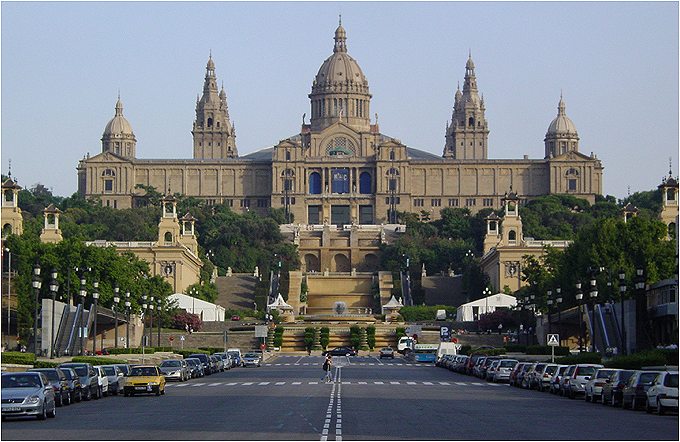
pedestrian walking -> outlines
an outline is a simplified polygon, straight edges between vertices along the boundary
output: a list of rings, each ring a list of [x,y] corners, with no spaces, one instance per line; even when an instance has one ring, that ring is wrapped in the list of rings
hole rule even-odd
[[[329,355],[327,355],[322,367],[324,371],[324,375],[321,380],[327,383],[332,381],[331,368],[332,370],[332,357]]]

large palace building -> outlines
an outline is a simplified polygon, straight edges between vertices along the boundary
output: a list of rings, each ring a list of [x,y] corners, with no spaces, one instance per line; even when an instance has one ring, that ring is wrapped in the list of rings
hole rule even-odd
[[[98,197],[107,207],[128,208],[146,204],[145,191],[141,186],[152,186],[162,193],[175,192],[205,200],[209,204],[226,203],[235,210],[265,212],[269,207],[284,208],[291,222],[314,225],[395,224],[396,211],[423,213],[437,219],[441,209],[447,207],[468,207],[473,213],[483,208],[501,208],[501,197],[510,189],[525,198],[556,193],[567,193],[593,201],[602,191],[602,165],[595,155],[588,156],[579,152],[579,137],[574,124],[566,114],[564,99],[560,98],[556,116],[549,125],[545,138],[545,156],[540,159],[489,159],[489,124],[485,116],[484,100],[480,97],[472,58],[467,59],[463,88],[456,91],[451,121],[446,130],[442,157],[414,149],[381,132],[376,121],[371,121],[371,97],[368,81],[356,60],[348,54],[346,30],[341,25],[335,30],[333,52],[322,64],[313,81],[309,96],[311,108],[309,125],[304,121],[298,134],[282,140],[275,146],[242,156],[238,154],[235,130],[230,120],[225,91],[218,89],[214,61],[208,60],[202,96],[196,103],[196,117],[193,123],[193,159],[137,159],[136,139],[131,126],[124,116],[120,98],[115,107],[115,117],[106,125],[102,138],[102,153],[82,160],[77,167],[79,192],[86,197]]]

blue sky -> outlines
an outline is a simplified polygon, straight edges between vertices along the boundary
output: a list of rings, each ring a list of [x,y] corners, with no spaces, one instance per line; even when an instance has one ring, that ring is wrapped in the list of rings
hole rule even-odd
[[[480,92],[484,94],[490,131],[489,158],[544,158],[543,140],[563,90],[567,114],[577,126],[582,154],[595,153],[604,164],[604,193],[621,198],[630,192],[655,189],[673,161],[673,173],[678,174],[678,2],[528,2],[398,2],[144,2],[2,2],[1,54],[2,170],[6,175],[11,158],[12,173],[23,187],[42,183],[59,195],[68,196],[77,190],[76,169],[79,158],[101,152],[101,135],[114,110],[118,89],[137,139],[138,158],[191,158],[192,150],[191,132],[196,96],[201,92],[207,57],[211,50],[219,82],[224,82],[231,117],[237,127],[237,147],[241,155],[270,146],[299,131],[303,113],[310,114],[308,97],[313,79],[322,62],[332,53],[333,35],[340,12],[348,37],[348,52],[359,62],[373,95],[370,111],[379,113],[380,130],[412,147],[442,155],[446,122],[450,119],[457,82],[462,82],[468,50],[472,50]]]

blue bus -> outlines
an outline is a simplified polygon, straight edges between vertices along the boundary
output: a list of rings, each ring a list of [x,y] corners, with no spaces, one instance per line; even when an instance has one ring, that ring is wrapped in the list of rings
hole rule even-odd
[[[414,349],[412,353],[412,357],[414,358],[415,362],[434,363],[436,359],[436,355],[438,347],[438,344],[415,344]]]

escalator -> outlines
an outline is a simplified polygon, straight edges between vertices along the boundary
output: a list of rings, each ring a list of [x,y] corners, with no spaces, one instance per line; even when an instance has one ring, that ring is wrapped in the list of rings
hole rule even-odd
[[[401,275],[401,286],[403,298],[403,306],[412,306],[413,302],[411,293],[410,276],[408,271],[404,271]]]
[[[594,348],[594,351],[605,354],[610,354],[621,353],[622,344],[620,329],[617,319],[615,310],[611,304],[602,305],[596,304],[593,311],[588,310],[588,325],[590,334]]]

